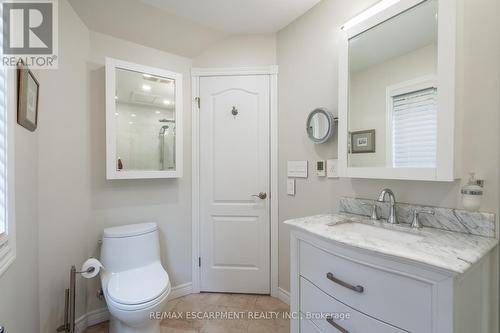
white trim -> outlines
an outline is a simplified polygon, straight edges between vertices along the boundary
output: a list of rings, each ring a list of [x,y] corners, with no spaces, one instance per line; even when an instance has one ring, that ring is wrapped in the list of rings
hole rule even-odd
[[[278,150],[279,144],[278,130],[279,126],[278,119],[278,87],[277,66],[274,66],[275,70],[270,76],[270,146],[270,204],[271,204],[270,211],[271,241],[270,253],[271,257],[271,265],[270,269],[271,281],[271,296],[276,297],[278,296],[279,281],[278,277],[279,263],[278,242],[279,238],[279,217],[278,213],[279,199],[278,195],[279,191],[278,174],[279,176],[279,154]]]
[[[199,236],[200,232],[199,219],[199,209],[200,205],[199,194],[200,181],[199,172],[199,155],[200,151],[199,144],[199,113],[198,108],[199,88],[199,76],[192,76],[192,147],[192,283],[193,293],[200,293],[200,283],[201,271],[198,264],[200,253],[199,244],[200,246],[200,240]]]
[[[87,320],[87,327],[95,325],[109,320],[110,316],[109,312],[106,306],[103,308],[99,309],[91,311],[92,312],[87,313],[86,322]]]
[[[339,64],[338,71],[339,75],[338,86],[338,147],[337,149],[338,153],[338,167],[339,177],[348,177],[347,173],[348,165],[348,114],[349,78],[348,37],[344,29],[339,32],[340,36],[339,45]]]
[[[183,115],[183,78],[182,74],[162,69],[137,64],[106,57],[105,73],[106,123],[106,179],[145,179],[168,178],[178,178],[182,177],[183,171],[183,127],[182,123]],[[115,73],[117,68],[135,71],[141,73],[147,73],[156,76],[169,78],[175,80],[176,87],[175,92],[175,102],[176,142],[175,153],[176,166],[174,171],[140,171],[136,170],[124,171],[116,171],[116,123],[115,119],[116,105],[115,99],[116,83],[116,77]]]
[[[437,103],[438,107],[437,117],[438,131],[436,157],[437,155],[437,164],[436,179],[440,180],[453,181],[458,177],[457,170],[455,167],[455,130],[456,79],[457,8],[457,0],[438,0],[438,62],[437,66],[438,74],[438,90]]]
[[[7,163],[6,170],[6,227],[6,233],[0,237],[0,277],[4,274],[15,260],[16,256],[16,231],[15,208],[15,135],[17,111],[17,69],[8,69],[3,68],[5,75],[5,85],[7,93],[5,96],[5,102],[6,114],[5,125],[7,149],[6,154]]]
[[[79,317],[75,322],[75,333],[82,333],[86,329],[91,326],[96,325],[102,322],[109,320],[110,315],[107,308],[103,308],[91,311]]]
[[[173,287],[168,297],[168,301],[175,299],[185,296],[192,293],[193,289],[192,288],[192,284],[193,283],[189,282]]]
[[[200,203],[199,192],[200,185],[199,180],[200,161],[199,156],[199,115],[198,104],[196,98],[199,97],[199,78],[205,76],[225,76],[248,75],[270,75],[270,132],[270,186],[271,190],[270,197],[270,226],[271,240],[270,261],[271,265],[270,270],[270,278],[271,296],[275,297],[279,297],[278,263],[278,239],[279,233],[278,202],[278,82],[277,84],[278,66],[255,67],[233,68],[193,68],[191,72],[192,74],[192,281],[192,293],[200,293],[200,270],[198,264],[198,259],[200,255],[200,250],[199,246],[200,238],[200,224],[199,207]]]
[[[85,329],[89,327],[109,320],[110,316],[107,306],[103,308],[97,309],[89,312],[83,315],[76,320],[75,326],[75,333],[82,333]],[[168,301],[182,297],[192,293],[192,284],[193,283],[189,282],[173,287],[168,297]]]
[[[457,4],[455,0],[439,0],[438,5],[438,34],[437,87],[439,92],[437,97],[438,119],[438,126],[436,168],[432,169],[363,167],[348,167],[348,154],[347,150],[348,142],[349,69],[348,44],[350,38],[359,34],[424,1],[422,0],[401,0],[392,6],[345,30],[340,31],[339,58],[339,100],[338,104],[339,120],[338,155],[340,177],[357,178],[422,180],[427,181],[454,181],[459,171],[455,162],[455,85],[456,46]]]
[[[288,305],[290,305],[290,292],[283,289],[284,288],[279,287],[278,299],[280,299],[280,300]]]
[[[192,68],[191,73],[192,77],[215,76],[223,76],[246,75],[278,75],[278,66],[274,65],[273,66],[251,67],[245,67],[223,68]]]

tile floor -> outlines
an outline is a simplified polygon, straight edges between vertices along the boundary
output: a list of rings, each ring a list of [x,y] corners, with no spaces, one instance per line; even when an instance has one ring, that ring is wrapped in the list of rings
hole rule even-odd
[[[182,318],[163,319],[161,323],[161,333],[282,333],[289,332],[289,321],[284,314],[289,311],[289,306],[275,298],[268,296],[233,294],[202,293],[188,295],[168,302],[164,312],[171,314],[181,314]],[[229,313],[241,315],[243,319],[219,319],[197,318],[186,318],[186,313],[199,312],[206,313]],[[87,329],[84,333],[108,333],[108,323],[102,323]]]

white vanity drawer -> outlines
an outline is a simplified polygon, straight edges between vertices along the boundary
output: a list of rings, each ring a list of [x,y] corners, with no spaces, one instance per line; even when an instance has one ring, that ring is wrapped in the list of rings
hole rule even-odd
[[[337,256],[313,246],[306,242],[300,241],[299,270],[301,276],[306,278],[328,294],[351,307],[373,317],[415,333],[425,333],[432,332],[432,288],[430,284],[401,275],[389,272]]]
[[[300,333],[323,333],[316,325],[309,320],[305,319],[302,319],[300,322]]]
[[[300,307],[303,314],[312,313],[311,321],[315,324],[325,333],[404,333],[404,331],[363,314],[347,306],[326,294],[304,278],[300,278]],[[328,319],[330,314],[348,316],[343,319],[337,320]],[[307,333],[310,331],[301,331],[301,333]],[[308,319],[302,319],[301,322],[306,321]],[[301,329],[304,325],[301,323]]]

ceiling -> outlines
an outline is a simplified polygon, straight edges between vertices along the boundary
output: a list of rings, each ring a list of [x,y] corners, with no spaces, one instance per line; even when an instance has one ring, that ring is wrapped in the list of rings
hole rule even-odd
[[[216,30],[229,34],[239,34],[270,33],[278,31],[303,14],[319,2],[320,0],[212,0],[141,0],[142,2],[153,6],[168,12],[188,19]]]
[[[210,45],[224,38],[225,34],[206,27],[186,19],[166,12],[144,3],[139,0],[69,0],[71,6],[90,30],[98,32],[160,50],[191,58],[199,54]]]
[[[164,51],[187,57],[194,58],[211,45],[231,35],[241,34],[270,33],[277,32],[316,4],[321,0],[69,0],[71,5],[89,29],[98,32]]]

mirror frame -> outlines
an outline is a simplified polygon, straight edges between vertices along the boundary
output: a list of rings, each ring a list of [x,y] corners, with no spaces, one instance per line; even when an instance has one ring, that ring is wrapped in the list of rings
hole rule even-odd
[[[334,133],[335,118],[332,113],[325,108],[316,108],[310,112],[307,118],[306,123],[306,131],[310,140],[316,144],[321,144],[327,142],[331,138]],[[312,134],[310,123],[315,114],[323,114],[327,117],[328,123],[328,130],[325,136],[320,139],[316,139]]]
[[[106,57],[105,62],[105,87],[106,109],[106,179],[146,179],[169,178],[180,178],[183,174],[183,127],[182,123],[183,97],[183,78],[182,74],[152,67],[137,64]],[[118,171],[116,168],[116,148],[117,144],[115,115],[116,107],[115,99],[116,87],[116,69],[121,69],[150,74],[156,76],[169,78],[175,80],[175,115],[176,127],[175,154],[176,166],[175,170],[126,170]]]
[[[401,0],[388,7],[382,8],[374,14],[373,6],[354,19],[360,23],[346,28],[342,27],[340,33],[341,37],[339,53],[339,130],[338,149],[339,173],[340,177],[355,178],[396,179],[435,181],[454,181],[459,173],[455,152],[455,94],[457,22],[457,4],[455,0],[438,0],[438,33],[437,80],[438,94],[437,145],[436,168],[402,168],[380,167],[348,167],[348,148],[349,66],[349,39],[362,33],[427,0]],[[375,6],[382,4],[378,2]]]

